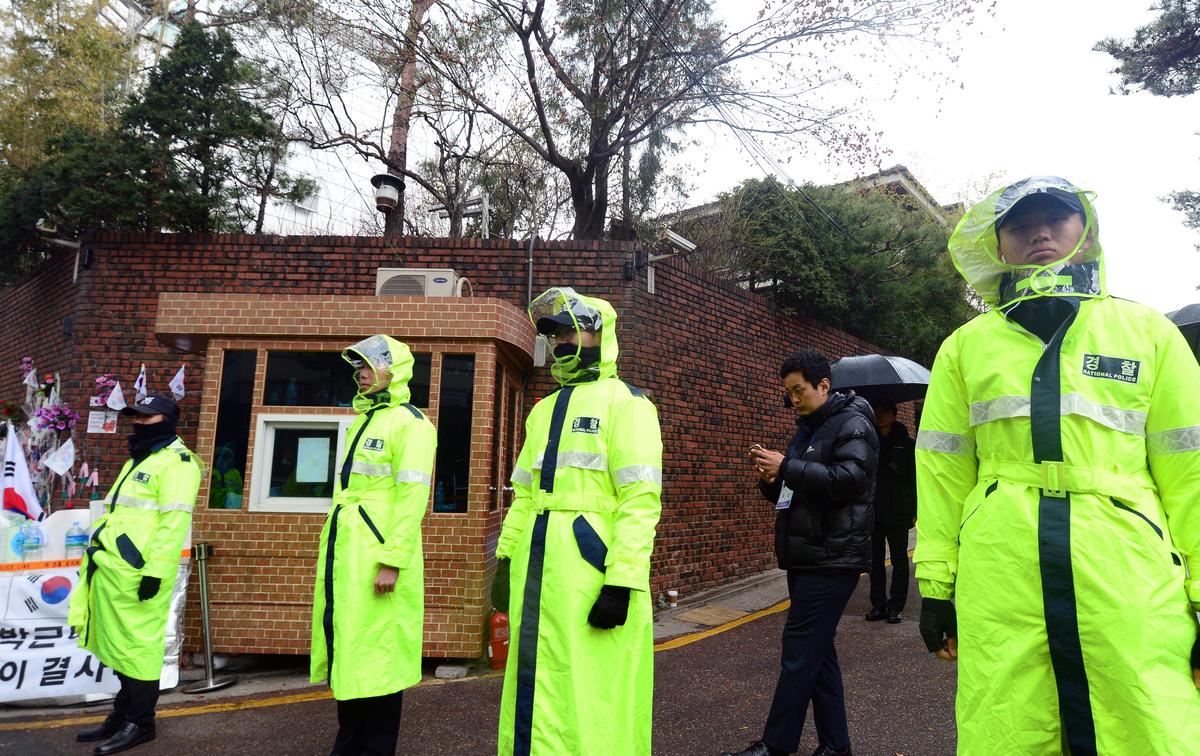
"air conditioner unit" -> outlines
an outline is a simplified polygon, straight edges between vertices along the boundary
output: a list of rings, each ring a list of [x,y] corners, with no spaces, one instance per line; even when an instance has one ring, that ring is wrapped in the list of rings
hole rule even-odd
[[[376,287],[376,294],[380,296],[461,296],[459,283],[460,279],[454,269],[379,268],[377,272]]]

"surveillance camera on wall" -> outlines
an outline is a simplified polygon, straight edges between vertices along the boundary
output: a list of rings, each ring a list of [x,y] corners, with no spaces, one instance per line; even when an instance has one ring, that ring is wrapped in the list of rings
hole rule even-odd
[[[687,253],[693,252],[698,247],[695,243],[668,228],[661,229],[659,236],[660,240],[665,242],[678,252]]]
[[[375,189],[375,198],[377,210],[382,213],[388,213],[397,206],[400,195],[404,190],[404,180],[398,176],[384,173],[372,176],[371,182]]]

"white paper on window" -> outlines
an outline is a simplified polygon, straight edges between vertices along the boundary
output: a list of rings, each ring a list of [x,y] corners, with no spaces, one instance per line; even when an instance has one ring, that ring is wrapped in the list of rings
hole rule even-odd
[[[330,454],[330,439],[326,437],[300,437],[298,441],[298,447],[296,469],[296,480],[300,483],[324,483],[328,481],[329,473],[328,466]]]

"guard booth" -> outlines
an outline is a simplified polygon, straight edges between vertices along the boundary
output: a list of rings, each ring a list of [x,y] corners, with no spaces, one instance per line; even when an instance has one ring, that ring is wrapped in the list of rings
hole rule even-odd
[[[352,369],[339,355],[345,347],[375,333],[386,333],[408,344],[416,360],[409,401],[424,410],[438,429],[438,448],[428,512],[423,522],[425,566],[425,657],[474,658],[483,651],[489,574],[502,517],[512,498],[508,482],[518,449],[524,378],[533,361],[535,333],[523,310],[499,299],[450,296],[314,296],[163,293],[159,300],[154,332],[161,343],[206,356],[196,452],[212,466],[206,472],[193,522],[193,537],[211,543],[216,551],[208,566],[214,650],[229,653],[308,654],[318,538],[329,507],[356,391]],[[200,635],[195,590],[189,592],[185,633],[191,646]]]

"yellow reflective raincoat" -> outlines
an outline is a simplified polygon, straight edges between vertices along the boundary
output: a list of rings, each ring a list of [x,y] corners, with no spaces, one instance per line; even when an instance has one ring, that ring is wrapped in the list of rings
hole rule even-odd
[[[614,308],[603,300],[579,297],[602,321],[599,372],[553,370],[563,387],[535,404],[527,420],[525,441],[512,477],[516,498],[504,522],[495,555],[511,560],[511,644],[502,697],[498,749],[499,754],[645,755],[651,752],[653,677],[652,601],[649,592],[650,559],[660,510],[662,445],[656,410],[651,401],[616,377],[617,345]],[[627,622],[608,631],[589,626],[589,612],[604,585],[631,588]]]
[[[1200,588],[1200,369],[1177,328],[1150,308],[1108,296],[1103,287],[1103,258],[1089,195],[1069,187],[1082,200],[1092,246],[1065,265],[1009,267],[997,257],[996,218],[1023,196],[1057,184],[1048,180],[1035,180],[995,193],[967,213],[952,236],[949,249],[959,270],[993,309],[961,327],[944,342],[936,359],[918,438],[918,540],[914,560],[923,597],[955,600],[958,623],[958,749],[962,754],[1196,754],[1200,748],[1200,693],[1192,682],[1188,654],[1196,638]],[[1039,297],[1061,297],[1065,317],[1046,342],[1024,327],[1019,308]]]
[[[347,349],[343,354],[353,363],[364,360],[377,369],[391,370],[392,378],[386,390],[369,396],[357,395],[353,404],[359,414],[347,430],[344,458],[338,468],[333,501],[321,534],[315,586],[311,656],[311,681],[328,680],[336,700],[384,696],[414,685],[421,679],[424,603],[423,561],[421,523],[427,508],[437,439],[434,427],[419,409],[408,403],[413,360],[408,346],[388,336],[373,336]],[[374,583],[381,564],[400,570],[394,592],[375,594]]]
[[[81,563],[81,579],[71,598],[68,621],[79,635],[79,645],[91,651],[100,662],[122,674],[138,680],[152,681],[160,678],[164,659],[166,626],[181,555],[188,534],[203,467],[178,437],[137,462],[128,459],[104,501],[106,513],[93,523],[91,541]],[[137,594],[143,575],[160,579],[158,594],[142,602]]]

